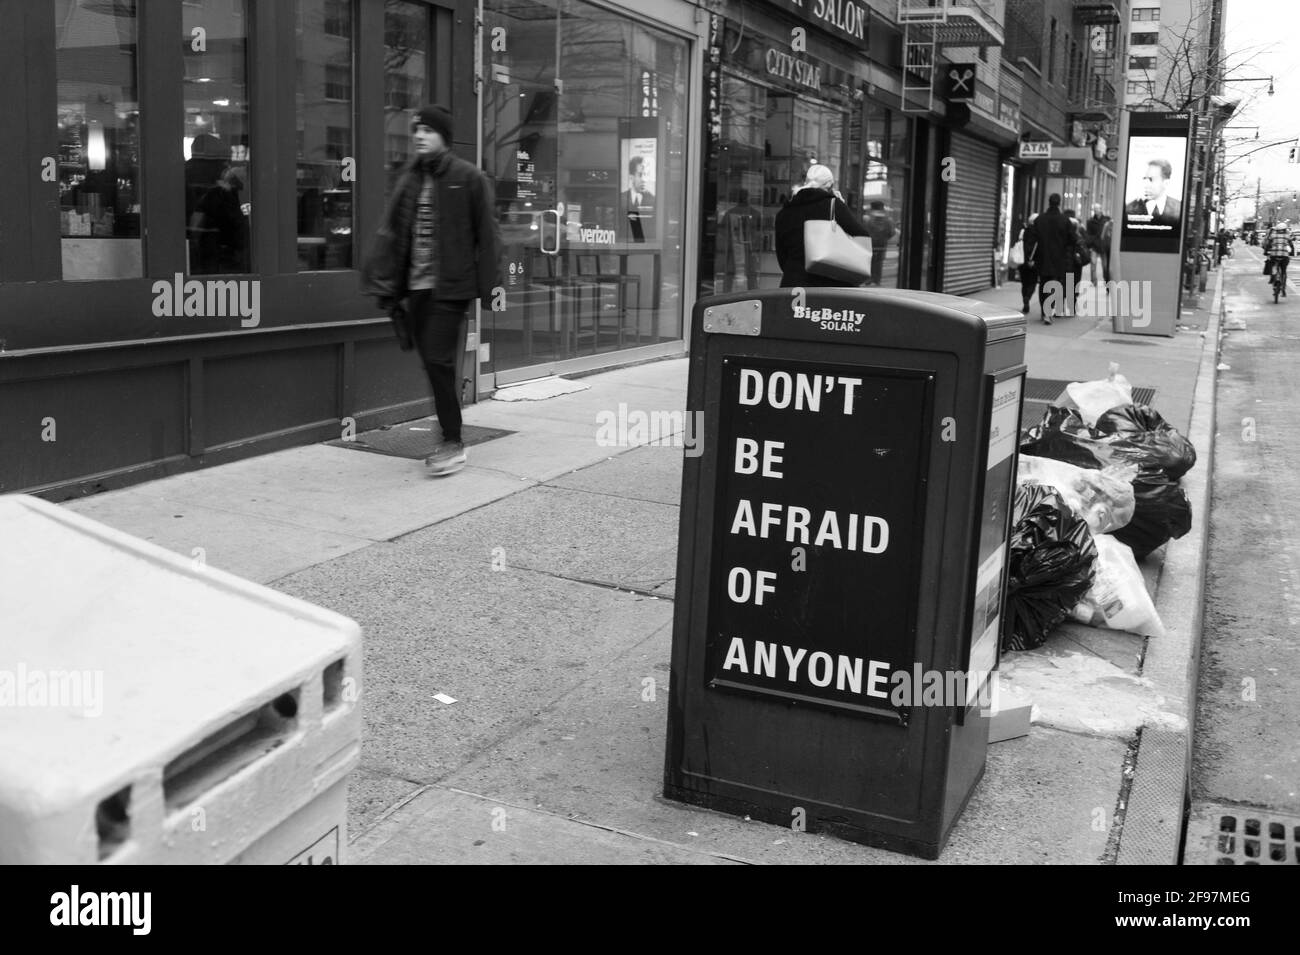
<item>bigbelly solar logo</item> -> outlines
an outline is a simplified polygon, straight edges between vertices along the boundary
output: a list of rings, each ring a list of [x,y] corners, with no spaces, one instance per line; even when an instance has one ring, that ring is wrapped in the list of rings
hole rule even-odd
[[[817,323],[823,330],[860,332],[867,315],[851,310],[838,310],[827,308],[811,308],[794,304],[792,311],[794,318],[807,320]]]

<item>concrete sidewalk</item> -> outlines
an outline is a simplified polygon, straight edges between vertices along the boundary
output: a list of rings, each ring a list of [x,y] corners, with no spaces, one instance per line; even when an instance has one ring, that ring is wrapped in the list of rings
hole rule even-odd
[[[209,563],[351,616],[365,631],[363,764],[351,779],[349,818],[353,863],[680,862],[908,863],[911,857],[669,803],[661,793],[682,451],[679,447],[605,448],[595,442],[597,414],[617,410],[670,411],[684,406],[687,362],[678,358],[581,378],[587,390],[540,401],[485,401],[466,410],[466,423],[514,432],[469,449],[470,467],[450,479],[428,479],[418,461],[323,445],[294,449],[72,502],[69,508],[189,556],[201,547]],[[1168,846],[1167,832],[1145,818],[1140,832],[1124,817],[1144,726],[1186,736],[1188,688],[1174,660],[1152,680],[1150,640],[1067,624],[1041,650],[1004,657],[1008,681],[1031,689],[1039,711],[1030,736],[990,746],[985,773],[940,862],[1106,863],[1115,861],[1127,842]],[[1217,299],[1206,296],[1175,339],[1141,339],[1111,334],[1109,319],[1067,319],[1048,327],[1030,321],[1027,361],[1031,377],[1069,380],[1102,377],[1116,360],[1132,383],[1156,388],[1155,406],[1177,427],[1188,433],[1195,405],[1211,408]],[[1159,586],[1158,608],[1172,631],[1201,602],[1199,576],[1191,592]],[[1165,560],[1199,561],[1205,528],[1200,520],[1192,535],[1168,547]],[[1017,285],[974,296],[1019,307]],[[1196,443],[1202,457],[1189,479],[1208,474],[1208,448]],[[1160,561],[1153,555],[1147,580],[1157,586]]]

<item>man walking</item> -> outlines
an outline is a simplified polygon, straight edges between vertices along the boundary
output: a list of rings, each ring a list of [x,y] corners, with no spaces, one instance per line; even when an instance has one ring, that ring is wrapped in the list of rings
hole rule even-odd
[[[461,470],[468,460],[463,442],[460,395],[467,331],[467,310],[476,297],[490,308],[494,289],[500,285],[500,242],[492,183],[477,167],[451,153],[452,116],[445,108],[432,104],[417,111],[411,131],[415,155],[399,178],[380,229],[383,251],[366,263],[362,291],[378,296],[381,308],[403,310],[429,380],[443,441],[425,463],[430,475],[445,476]]]
[[[894,225],[886,212],[884,202],[879,200],[873,200],[870,205],[869,214],[864,224],[872,241],[872,252],[869,285],[878,287],[881,285],[887,244],[896,231]]]
[[[1061,212],[1061,195],[1054,193],[1049,196],[1049,208],[1036,219],[1034,224],[1038,235],[1036,266],[1038,275],[1040,307],[1044,324],[1051,325],[1058,308],[1062,307],[1067,299],[1065,286],[1066,276],[1073,272],[1074,265],[1071,259],[1071,251],[1075,241],[1070,220]]]
[[[1098,281],[1097,272],[1100,263],[1103,281],[1110,282],[1110,248],[1112,237],[1111,218],[1104,213],[1103,207],[1099,202],[1092,206],[1093,213],[1086,225],[1091,261],[1090,279],[1095,285]]]

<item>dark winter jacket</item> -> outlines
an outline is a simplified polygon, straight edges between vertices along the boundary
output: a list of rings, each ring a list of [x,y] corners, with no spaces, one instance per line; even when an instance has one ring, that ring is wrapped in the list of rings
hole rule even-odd
[[[416,157],[400,175],[373,246],[362,271],[362,293],[377,297],[382,308],[388,309],[408,295],[412,229],[423,175],[432,175],[437,185],[436,204],[439,225],[437,279],[434,297],[439,300],[471,300],[477,298],[490,308],[494,288],[501,285],[500,268],[501,242],[496,218],[494,190],[490,181],[476,166],[447,151],[432,159]]]
[[[811,219],[829,219],[832,199],[834,200],[835,220],[848,236],[865,236],[869,233],[864,225],[849,209],[845,203],[828,190],[805,188],[796,193],[777,214],[775,220],[775,249],[778,263],[782,271],[781,287],[843,287],[844,281],[810,274],[805,271],[804,223]]]
[[[1028,273],[1037,274],[1036,262],[1038,255],[1038,247],[1040,242],[1039,235],[1035,222],[1022,228],[1020,238],[1023,250],[1024,262],[1020,269],[1022,279]]]
[[[1044,281],[1055,279],[1063,282],[1068,274],[1072,274],[1075,268],[1072,253],[1077,241],[1073,225],[1058,206],[1050,206],[1048,210],[1039,215],[1034,224],[1039,239],[1035,264],[1038,274]]]

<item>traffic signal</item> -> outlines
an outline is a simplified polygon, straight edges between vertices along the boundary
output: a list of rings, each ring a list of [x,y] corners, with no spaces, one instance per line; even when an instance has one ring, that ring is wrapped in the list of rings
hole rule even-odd
[[[1300,147],[1292,146],[1289,150],[1289,154],[1288,163],[1297,163],[1300,159]]]

